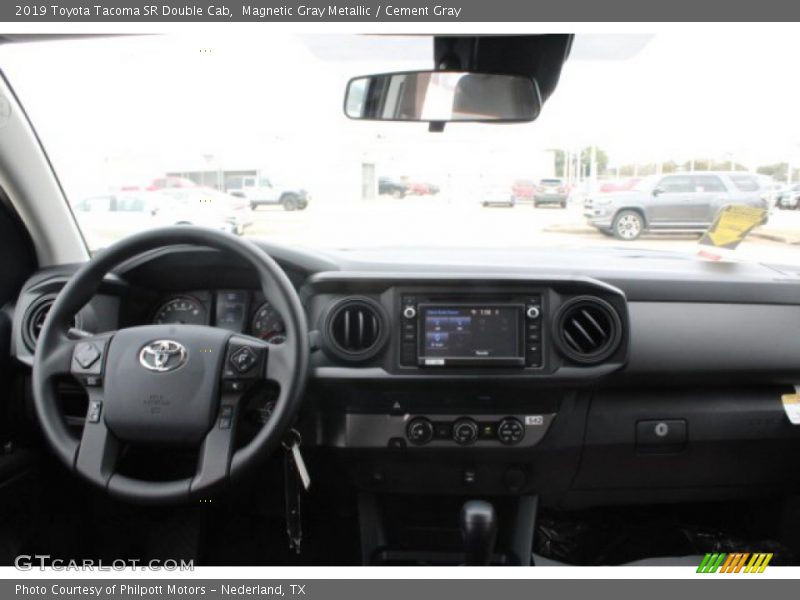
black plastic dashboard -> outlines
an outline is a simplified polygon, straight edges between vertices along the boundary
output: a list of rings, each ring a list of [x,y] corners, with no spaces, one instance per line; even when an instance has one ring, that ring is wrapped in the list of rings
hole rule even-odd
[[[800,450],[800,428],[789,423],[779,399],[800,380],[800,283],[796,269],[750,264],[712,264],[664,253],[619,250],[599,252],[381,250],[313,252],[263,245],[292,280],[305,306],[313,339],[310,380],[301,427],[307,444],[336,457],[357,489],[390,492],[539,494],[545,502],[567,506],[634,501],[696,499],[700,490],[709,497],[757,495],[798,485],[800,477],[788,458]],[[151,322],[175,299],[195,299],[203,307],[205,323],[252,334],[259,311],[267,300],[247,267],[215,251],[182,247],[150,253],[120,267],[76,318],[76,326],[94,332]],[[32,346],[25,338],[34,307],[56,294],[75,267],[68,266],[40,271],[26,283],[14,309],[12,353],[23,367],[32,363]],[[732,451],[738,467],[729,467]]]

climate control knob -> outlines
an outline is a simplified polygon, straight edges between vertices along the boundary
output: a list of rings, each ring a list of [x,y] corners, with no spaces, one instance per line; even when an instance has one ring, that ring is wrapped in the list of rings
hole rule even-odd
[[[525,426],[517,419],[512,417],[508,417],[501,420],[497,428],[497,436],[499,441],[508,445],[518,444],[523,438],[525,434]]]
[[[469,418],[462,418],[455,422],[452,429],[452,437],[455,442],[461,445],[468,445],[476,442],[478,437],[479,432],[477,423],[473,420]]]
[[[406,430],[407,439],[413,444],[418,445],[423,445],[428,443],[433,439],[434,431],[433,424],[426,418],[422,417],[418,417],[411,420],[408,424]]]

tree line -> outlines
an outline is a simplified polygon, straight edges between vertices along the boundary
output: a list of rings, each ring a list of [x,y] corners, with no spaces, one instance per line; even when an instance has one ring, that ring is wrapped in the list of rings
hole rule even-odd
[[[698,158],[694,160],[675,161],[671,160],[658,163],[628,164],[610,167],[607,152],[601,148],[595,147],[595,156],[597,175],[604,178],[611,177],[642,177],[660,173],[665,174],[688,170],[703,171],[750,171],[751,168],[734,160],[718,160],[706,158]],[[781,162],[772,164],[757,166],[756,172],[773,178],[778,181],[786,181],[790,166],[788,162]],[[574,172],[578,163],[583,177],[587,176],[590,172],[592,150],[590,146],[581,150],[578,161],[578,153],[571,154],[571,161],[570,172]],[[566,151],[555,149],[554,153],[555,157],[555,172],[557,177],[565,177],[567,173],[566,164]],[[800,181],[800,167],[792,166],[792,181]]]

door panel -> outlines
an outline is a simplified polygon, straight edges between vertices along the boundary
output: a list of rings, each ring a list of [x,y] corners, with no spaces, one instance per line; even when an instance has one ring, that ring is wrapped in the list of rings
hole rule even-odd
[[[658,193],[654,194],[650,202],[648,213],[651,224],[686,223],[692,221],[686,206],[692,201],[694,187],[691,176],[685,175],[670,175],[662,178],[656,186]]]
[[[694,175],[693,180],[694,192],[686,204],[686,214],[690,217],[693,222],[710,224],[720,206],[725,203],[725,198],[727,194],[727,190],[723,182],[716,175]]]

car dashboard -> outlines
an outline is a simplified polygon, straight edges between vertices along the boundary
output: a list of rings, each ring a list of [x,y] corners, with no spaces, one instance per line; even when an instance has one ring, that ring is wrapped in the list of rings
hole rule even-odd
[[[392,251],[320,253],[265,245],[295,286],[306,311],[311,338],[310,377],[298,426],[306,446],[358,491],[380,493],[537,495],[545,505],[564,507],[760,496],[798,485],[800,477],[790,457],[800,449],[800,428],[789,423],[780,400],[800,378],[800,280],[792,269],[750,264],[709,264],[670,255],[564,255],[504,252],[426,258]],[[281,319],[248,266],[218,252],[194,248],[170,248],[138,257],[110,274],[93,300],[76,317],[74,326],[94,333],[142,324],[191,322],[224,328],[281,344],[285,335]],[[32,363],[36,335],[51,301],[77,266],[65,266],[39,271],[25,286],[14,309],[13,351],[24,374]]]

